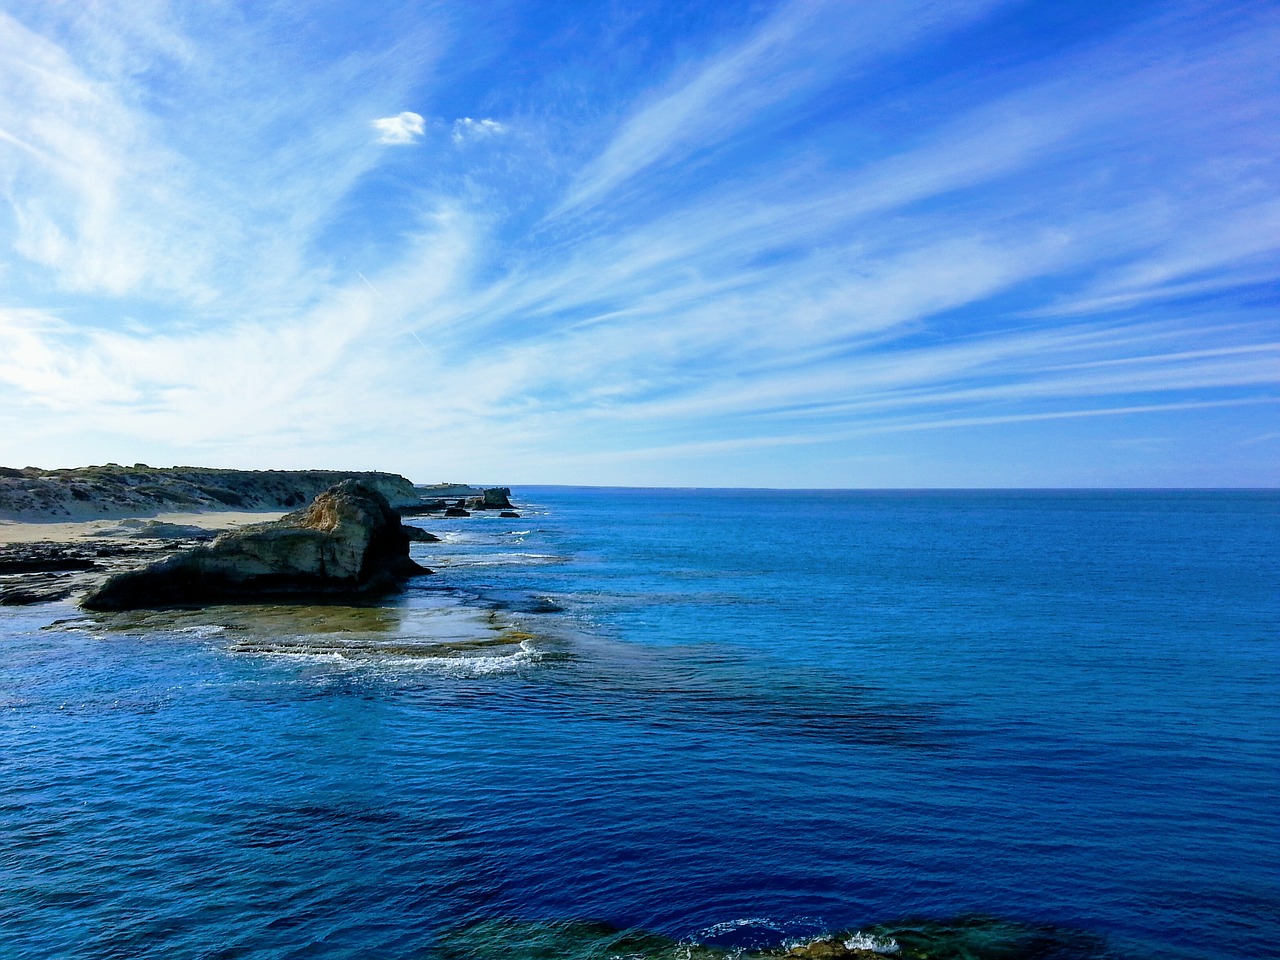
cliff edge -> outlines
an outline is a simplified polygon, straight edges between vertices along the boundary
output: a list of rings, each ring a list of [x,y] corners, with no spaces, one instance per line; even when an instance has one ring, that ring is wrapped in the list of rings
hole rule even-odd
[[[394,509],[416,505],[422,498],[409,479],[391,473],[317,470],[293,471],[253,471],[182,466],[161,468],[140,464],[130,467],[111,465],[55,470],[0,467],[0,519],[22,521],[73,521],[146,516],[161,513],[213,510],[280,511],[302,507],[323,491],[345,480],[356,480],[379,492]]]

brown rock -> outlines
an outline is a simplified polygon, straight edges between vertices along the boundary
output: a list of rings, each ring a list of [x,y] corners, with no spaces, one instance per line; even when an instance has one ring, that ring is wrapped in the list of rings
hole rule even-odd
[[[310,505],[275,522],[249,526],[224,534],[207,546],[197,546],[141,569],[113,576],[81,601],[87,609],[128,609],[293,596],[353,597],[392,592],[407,577],[429,572],[408,557],[409,540],[395,512],[379,491],[357,480],[346,480],[320,493]]]

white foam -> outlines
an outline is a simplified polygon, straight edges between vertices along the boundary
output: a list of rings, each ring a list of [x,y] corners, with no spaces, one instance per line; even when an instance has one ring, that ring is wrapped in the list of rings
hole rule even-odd
[[[848,949],[868,950],[880,954],[889,955],[899,953],[900,945],[891,937],[881,939],[873,935],[856,932],[848,939],[844,941],[844,946]]]
[[[460,557],[442,558],[436,561],[435,565],[440,568],[533,565],[557,564],[567,562],[566,558],[554,555],[527,553],[507,553],[503,554],[492,554],[481,557]]]
[[[290,662],[302,662],[335,666],[348,671],[368,671],[373,673],[410,672],[429,673],[459,679],[464,679],[512,672],[542,659],[542,654],[530,639],[519,641],[516,652],[497,655],[478,655],[456,654],[430,655],[428,647],[424,647],[424,655],[409,656],[380,654],[376,651],[353,646],[346,649],[313,645],[299,645],[295,650],[283,645],[263,649],[231,649],[236,654]]]
[[[214,624],[205,624],[182,627],[172,628],[170,632],[180,634],[190,634],[198,636],[215,636],[225,632],[225,626]]]
[[[766,917],[749,917],[718,923],[700,932],[699,937],[706,938],[718,936],[733,932],[740,929],[751,927],[760,927],[770,930],[778,930],[782,929],[776,921]]]

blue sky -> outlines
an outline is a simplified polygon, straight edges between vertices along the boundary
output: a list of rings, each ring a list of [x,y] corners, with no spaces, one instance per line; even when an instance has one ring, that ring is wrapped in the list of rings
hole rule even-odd
[[[816,487],[947,486],[1275,486],[1280,473],[1280,4],[1021,2],[991,0],[735,3],[169,3],[153,0],[0,3],[0,463],[60,466],[105,462],[391,469],[421,481]]]

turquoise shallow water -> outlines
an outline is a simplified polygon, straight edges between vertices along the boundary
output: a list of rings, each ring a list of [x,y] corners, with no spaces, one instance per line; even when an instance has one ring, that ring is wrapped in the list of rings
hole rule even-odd
[[[740,948],[902,920],[980,914],[1049,932],[1020,956],[1280,956],[1280,634],[1280,494],[1240,492],[898,493],[536,489],[518,490],[523,517],[420,521],[447,539],[413,549],[436,573],[384,608],[256,608],[89,618],[66,604],[0,611],[0,958],[684,956],[679,942]],[[608,930],[627,926],[655,935],[619,946]]]

